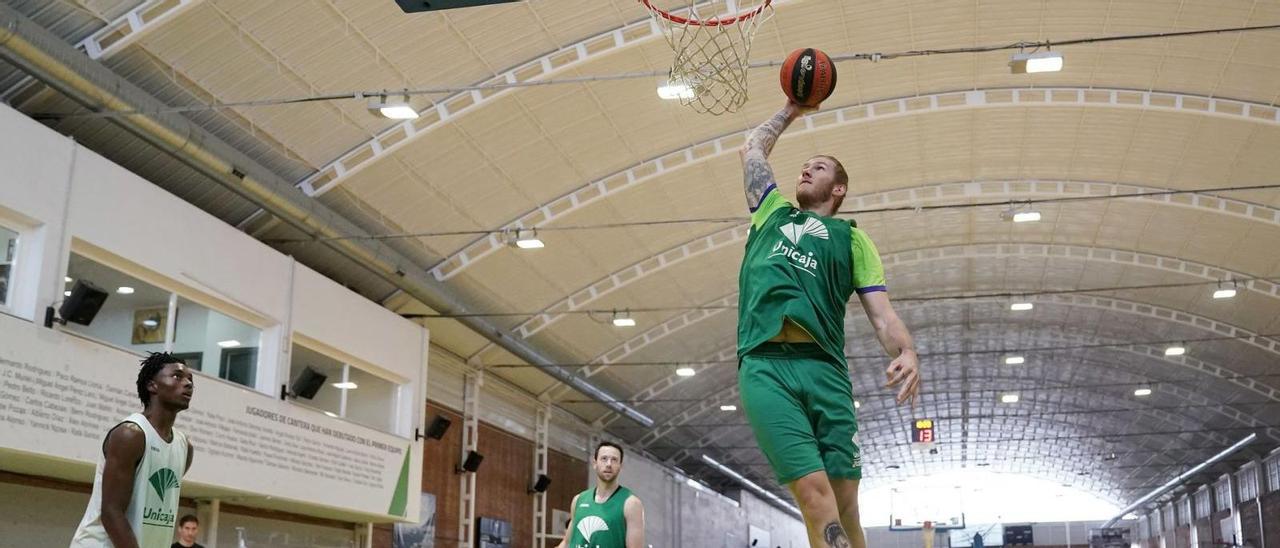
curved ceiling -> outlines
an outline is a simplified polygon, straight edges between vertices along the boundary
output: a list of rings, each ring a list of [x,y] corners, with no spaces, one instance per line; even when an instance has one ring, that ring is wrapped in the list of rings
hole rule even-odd
[[[1067,66],[1058,74],[1010,75],[1007,51],[839,64],[840,86],[821,111],[795,123],[771,155],[783,192],[793,192],[795,166],[816,152],[842,158],[854,183],[843,210],[873,237],[884,258],[892,295],[925,356],[926,394],[913,415],[879,387],[880,352],[857,305],[849,308],[848,347],[867,449],[868,483],[944,469],[983,465],[1076,484],[1120,505],[1256,428],[1274,445],[1280,418],[1280,217],[1280,31],[1062,46]],[[587,378],[653,415],[654,430],[635,427],[448,318],[427,319],[435,344],[695,474],[723,482],[696,459],[702,450],[778,492],[739,414],[719,412],[718,404],[734,400],[736,272],[746,234],[738,149],[746,132],[782,104],[771,67],[750,71],[751,99],[737,115],[701,116],[655,97],[656,77],[480,90],[469,86],[666,70],[672,52],[633,0],[534,0],[488,7],[405,16],[390,0],[298,3],[239,0],[44,2],[3,0],[157,97],[174,105],[290,98],[360,90],[437,89],[439,93],[413,96],[419,119],[396,123],[372,114],[361,100],[199,110],[187,116],[361,227],[397,237],[388,242],[531,344],[563,357]],[[1138,0],[931,2],[792,0],[781,3],[755,40],[753,60],[775,61],[797,46],[819,47],[833,54],[898,51],[1280,23],[1280,4],[1247,0]],[[48,117],[49,124],[354,289],[402,313],[431,313],[372,274],[300,236],[98,119]],[[0,96],[32,115],[71,111],[71,103],[0,65]],[[940,455],[913,456],[902,442],[910,418],[924,413],[942,424]],[[536,227],[547,248],[525,252],[507,245],[504,230]],[[1002,215],[1016,208],[1038,210],[1041,222],[1014,225]],[[608,325],[614,310],[630,310],[640,325],[626,330]],[[1210,298],[1219,285],[1239,287],[1235,299]],[[999,362],[1008,353],[1027,355],[1019,370]],[[1014,298],[1036,304],[1028,313],[1007,310]],[[1186,356],[1164,356],[1163,348],[1185,343]],[[1017,404],[1000,404],[999,393],[1020,391]],[[1154,388],[1149,399],[1131,396],[1139,384]],[[674,375],[682,363],[698,371],[694,378]]]

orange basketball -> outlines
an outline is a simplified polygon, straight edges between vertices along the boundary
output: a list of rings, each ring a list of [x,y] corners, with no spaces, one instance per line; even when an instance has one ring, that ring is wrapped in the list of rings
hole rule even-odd
[[[794,102],[803,106],[816,107],[831,95],[835,88],[837,75],[835,67],[827,54],[814,48],[802,48],[794,51],[787,56],[780,70],[780,83],[785,94]]]

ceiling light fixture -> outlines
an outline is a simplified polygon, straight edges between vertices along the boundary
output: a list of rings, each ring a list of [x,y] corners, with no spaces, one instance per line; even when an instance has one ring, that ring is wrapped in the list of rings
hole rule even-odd
[[[401,120],[415,119],[419,117],[418,112],[409,104],[409,95],[406,93],[395,99],[390,99],[388,95],[379,95],[372,98],[368,108],[371,110],[376,110],[383,116],[390,119]]]
[[[74,281],[72,277],[66,276],[65,278],[64,276],[64,281],[67,283],[71,283]]]
[[[855,399],[854,404],[855,409],[859,409],[861,406],[860,401],[856,400]]]
[[[1013,393],[1009,393],[1001,396],[1001,403],[1017,403],[1020,399],[1018,394]]]
[[[1025,358],[1021,356],[1009,356],[1005,358],[1004,363],[1007,365],[1017,365],[1025,363]]]
[[[1213,299],[1227,299],[1235,297],[1237,293],[1237,282],[1234,280],[1231,281],[1231,287],[1223,287],[1223,283],[1220,281],[1217,288],[1212,295]]]
[[[612,324],[616,327],[633,327],[637,325],[636,320],[630,316],[628,311],[619,312],[615,310],[613,313]]]
[[[1143,397],[1148,396],[1152,394],[1152,389],[1145,387],[1141,387],[1134,390],[1134,396]]]
[[[673,82],[669,80],[663,80],[657,88],[657,93],[660,98],[664,100],[669,100],[692,99],[696,98],[696,92],[691,86],[686,83],[680,82]]]
[[[1010,306],[1010,311],[1028,311],[1034,309],[1034,304],[1029,302],[1020,302],[1016,303],[1012,303]]]
[[[127,295],[135,293],[135,289],[131,287],[126,286],[118,287],[116,291],[118,294]]]
[[[357,383],[349,381],[343,381],[345,382],[332,383],[333,387],[343,390],[353,390],[358,388]]]
[[[536,229],[531,229],[518,228],[513,230],[508,231],[506,238],[509,244],[522,249],[539,249],[545,247],[545,243],[537,237]]]
[[[1037,211],[1028,211],[1026,212],[1019,212],[1014,214],[1012,218],[1014,223],[1037,222],[1041,220],[1041,214]]]
[[[242,344],[236,340],[224,340],[216,343],[220,348],[233,348],[238,347]]]
[[[696,370],[690,367],[681,367],[676,370],[676,375],[683,377],[691,377],[696,375]]]
[[[1062,71],[1064,64],[1064,58],[1060,52],[1045,51],[1029,53],[1020,52],[1013,55],[1009,65],[1013,74],[1024,74]]]
[[[721,405],[720,408],[721,411],[736,411],[738,406],[729,404],[730,405]]]
[[[1187,352],[1185,346],[1181,345],[1168,346],[1164,351],[1164,356],[1178,356],[1183,355]]]

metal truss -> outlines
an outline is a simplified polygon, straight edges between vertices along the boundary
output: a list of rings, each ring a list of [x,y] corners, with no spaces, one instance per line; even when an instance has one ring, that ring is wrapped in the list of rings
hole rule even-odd
[[[1237,337],[1239,341],[1275,355],[1280,355],[1280,342],[1243,328],[1207,317],[1150,304],[1121,299],[1083,294],[1037,296],[1033,301],[1038,303],[1096,309],[1172,323],[1222,336]],[[700,321],[730,309],[698,309],[684,313],[617,347],[591,360],[594,365],[586,367],[587,376],[593,376],[629,355],[682,329],[695,325]],[[1186,355],[1173,357],[1164,356],[1162,348],[1127,349],[1140,356],[1157,358],[1223,379],[1231,379],[1234,384],[1272,400],[1280,399],[1280,391],[1251,379],[1239,379],[1227,369]],[[652,384],[634,395],[631,399],[642,401],[654,398],[689,378],[670,375]],[[727,348],[699,362],[732,360],[736,355],[733,348]],[[896,307],[901,314],[927,307],[929,302],[913,302],[899,303]],[[709,302],[725,306],[736,302],[737,291]],[[612,412],[599,420],[604,425],[611,424],[616,417]],[[698,374],[711,365],[703,363],[691,365]],[[1002,299],[972,299],[967,302],[996,302]],[[952,254],[945,254],[946,259],[958,258]],[[607,361],[603,360],[606,355],[612,357]]]
[[[147,0],[125,14],[110,22],[77,44],[76,47],[82,50],[92,59],[96,60],[112,56],[179,15],[199,4],[204,0]]]
[[[1219,117],[1254,123],[1280,126],[1280,110],[1269,105],[1203,97],[1178,93],[1094,88],[1002,88],[947,92],[890,99],[818,112],[798,120],[781,138],[790,139],[817,131],[842,128],[875,121],[916,115],[959,110],[1019,107],[1096,107],[1162,111]],[[485,257],[505,247],[500,236],[501,231],[544,226],[611,196],[681,169],[736,152],[745,141],[749,129],[723,135],[670,151],[626,169],[602,176],[503,225],[499,231],[474,241],[432,268],[432,273],[441,281],[449,279]],[[386,154],[358,149],[353,151],[364,165]],[[338,175],[327,167],[319,173],[331,180]],[[1275,213],[1258,212],[1258,219],[1275,218]],[[1240,211],[1241,203],[1223,209]],[[1186,198],[1178,197],[1169,203],[1186,202]],[[1119,184],[1136,189],[1137,185]]]
[[[1251,278],[1247,274],[1174,258],[1127,250],[1058,244],[1000,243],[928,248],[886,255],[904,264],[935,258],[975,258],[1025,256],[1101,261],[1154,268],[1197,276],[1212,281]],[[688,241],[606,275],[545,308],[539,313],[519,323],[514,330],[525,339],[563,318],[567,313],[578,310],[607,295],[665,269],[727,247],[741,245],[749,234],[749,224],[745,223]],[[1280,284],[1262,280],[1251,280],[1240,284],[1242,288],[1280,299]],[[1225,202],[1209,199],[1177,201],[1181,206],[1221,213]],[[860,197],[887,206],[919,202],[885,202],[886,196],[905,191],[891,191]],[[1252,213],[1270,213],[1280,227],[1280,210],[1250,204]],[[957,183],[979,192],[986,183]],[[1052,183],[1060,188],[1070,187],[1072,183]],[[1237,204],[1228,209],[1241,212]],[[1041,191],[1026,194],[1043,195]],[[1250,216],[1257,221],[1261,216]],[[960,251],[979,247],[973,251]],[[1016,198],[1016,193],[1006,196]]]
[[[640,447],[647,447],[688,422],[727,402],[731,402],[739,396],[738,387],[735,383],[715,393],[709,395],[653,428],[636,443]],[[1216,376],[1215,371],[1223,375],[1229,375],[1222,369],[1186,355],[1173,357],[1163,355],[1163,350],[1143,345],[1110,347],[1107,350],[1163,361],[1186,367],[1198,372]],[[1045,340],[1054,344],[1121,343],[1123,341],[1112,341],[1089,334],[1072,334],[1059,330]],[[1253,414],[1239,409],[1234,406],[1224,404],[1212,411],[1232,421],[1251,427],[1266,427]],[[1160,384],[1157,378],[1151,381],[1162,391],[1195,405],[1209,405],[1211,401],[1196,392],[1172,384]],[[1276,401],[1276,390],[1260,384],[1260,388],[1253,391]],[[1247,388],[1252,379],[1239,379],[1231,375],[1222,380]],[[1276,440],[1280,440],[1280,431],[1267,427],[1267,434]],[[992,323],[996,327],[1002,324]],[[864,416],[873,417],[872,413]]]
[[[93,60],[109,58],[169,21],[203,1],[204,0],[146,0],[123,15],[107,23],[101,28],[75,45]],[[0,100],[6,102],[28,89],[38,81],[28,75],[0,94]]]

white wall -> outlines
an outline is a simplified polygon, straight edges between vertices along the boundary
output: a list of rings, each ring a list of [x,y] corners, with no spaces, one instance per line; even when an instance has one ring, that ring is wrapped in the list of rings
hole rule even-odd
[[[253,401],[274,397],[288,379],[290,343],[293,333],[323,339],[329,350],[398,385],[382,405],[390,433],[409,439],[422,420],[429,338],[425,329],[349,291],[225,223],[6,106],[0,105],[0,202],[0,224],[19,230],[20,242],[9,304],[2,312],[29,323],[38,337],[52,333],[40,327],[46,307],[61,301],[68,256],[73,251],[261,330],[261,338],[252,337],[233,322],[209,313],[200,336],[178,336],[178,352],[186,341],[203,341],[205,370],[216,368],[220,350],[214,344],[222,338],[245,338],[245,345],[259,346],[260,359],[254,388]],[[409,485],[420,484],[421,445],[415,445]],[[102,318],[103,326],[132,323],[132,318],[108,309]],[[52,464],[70,458],[54,448],[31,455]],[[306,514],[310,509],[302,504],[290,510]],[[69,368],[90,366],[69,361]]]
[[[327,349],[390,381],[407,387],[407,392],[388,404],[387,414],[396,435],[409,436],[420,423],[425,389],[428,338],[425,329],[355,294],[153,184],[9,108],[1,105],[0,109],[0,221],[21,231],[20,266],[14,278],[11,313],[27,320],[42,321],[45,307],[61,300],[67,256],[73,250],[153,285],[262,329],[261,340],[254,339],[240,327],[212,313],[199,337],[178,336],[178,351],[205,350],[204,370],[216,369],[220,350],[215,344],[224,331],[247,338],[245,346],[258,346],[260,357],[255,389],[273,395],[288,381],[291,331],[326,342]],[[115,317],[108,304],[103,326],[130,325],[133,318]],[[205,341],[204,348],[185,348],[184,341]]]

